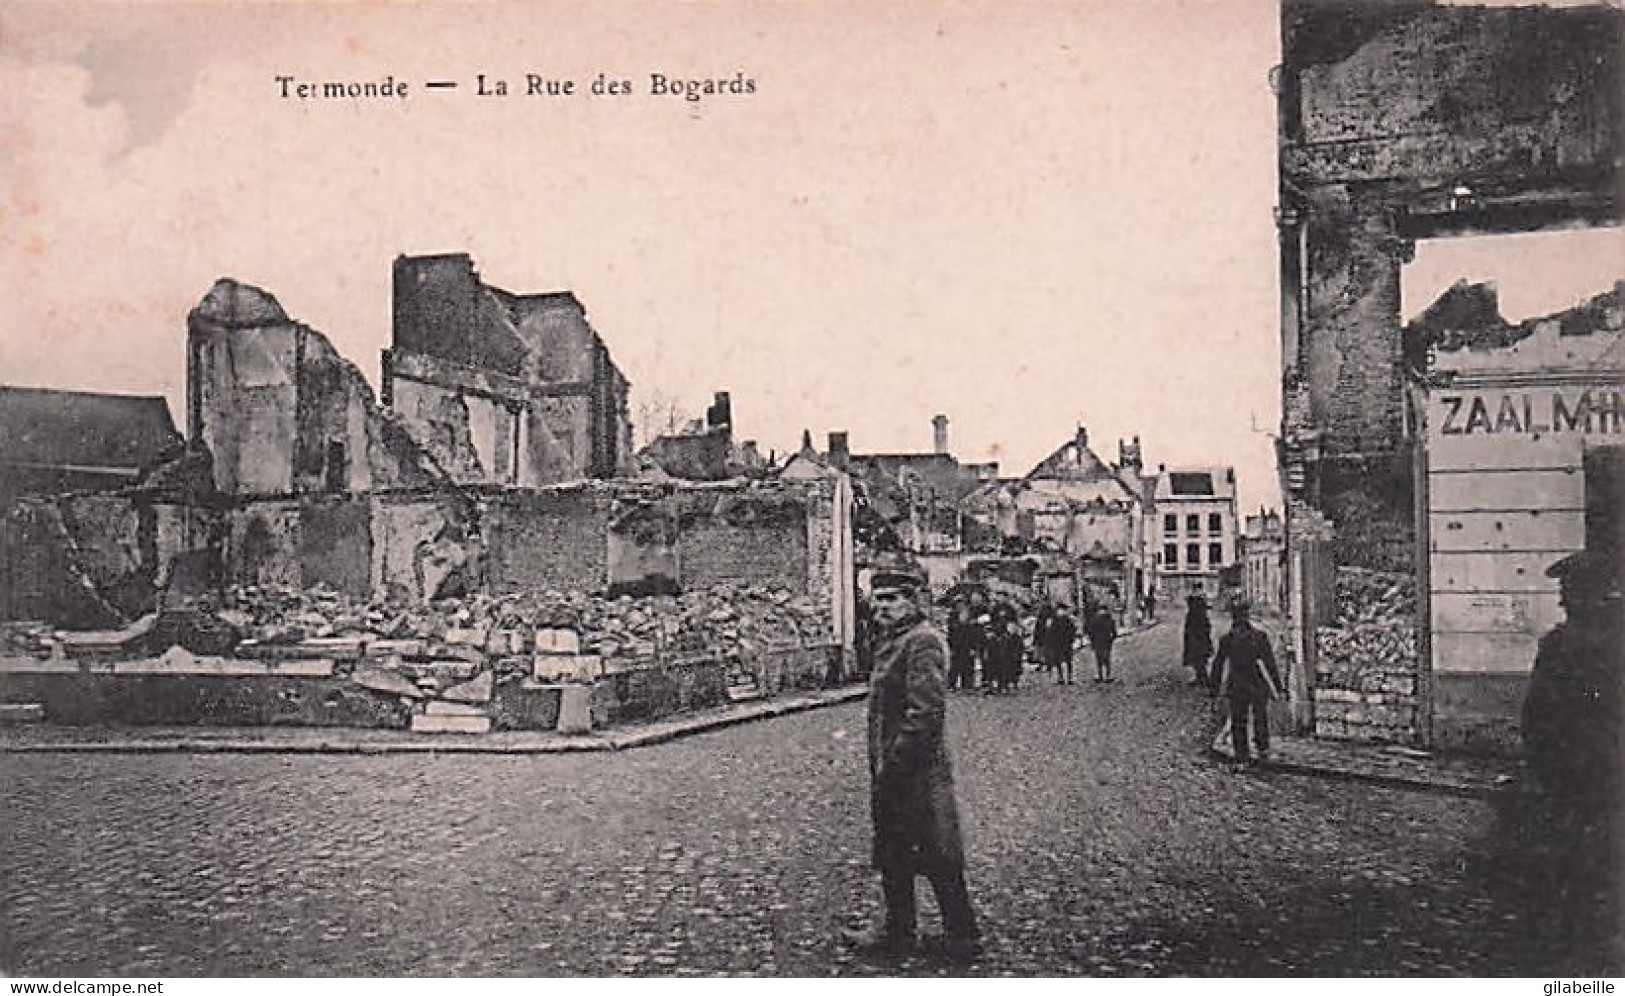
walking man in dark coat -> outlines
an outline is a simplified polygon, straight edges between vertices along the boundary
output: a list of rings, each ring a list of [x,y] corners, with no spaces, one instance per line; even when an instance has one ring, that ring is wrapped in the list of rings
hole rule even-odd
[[[945,739],[946,698],[944,684],[946,652],[942,635],[927,622],[917,601],[925,578],[910,568],[876,570],[871,584],[879,629],[868,706],[868,746],[873,827],[873,861],[881,876],[886,906],[885,923],[879,936],[851,937],[874,954],[904,957],[916,948],[915,878],[922,875],[931,883],[943,918],[945,953],[954,960],[972,960],[980,954],[979,932],[965,882],[963,853],[950,760]]]
[[[1221,638],[1210,669],[1210,689],[1212,695],[1225,694],[1229,701],[1232,738],[1235,761],[1239,764],[1250,764],[1254,758],[1249,752],[1248,723],[1253,727],[1252,743],[1256,746],[1258,760],[1266,757],[1269,747],[1268,702],[1279,695],[1283,686],[1268,636],[1250,625],[1250,606],[1238,599],[1231,608],[1233,622],[1231,630]]]
[[[1085,622],[1085,630],[1096,660],[1097,670],[1097,681],[1108,682],[1114,680],[1111,673],[1112,661],[1112,650],[1117,634],[1117,627],[1110,607],[1103,603],[1098,603],[1090,610]]]
[[[1035,616],[1032,634],[1032,649],[1040,670],[1049,670],[1051,666],[1046,650],[1046,634],[1055,616],[1055,607],[1047,599],[1042,601]]]
[[[1043,634],[1042,653],[1046,669],[1054,669],[1057,675],[1057,684],[1073,684],[1073,656],[1077,630],[1071,615],[1063,605],[1055,610]]]

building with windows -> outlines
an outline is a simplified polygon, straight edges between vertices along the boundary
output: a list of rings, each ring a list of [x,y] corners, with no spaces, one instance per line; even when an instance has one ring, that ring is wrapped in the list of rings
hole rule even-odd
[[[1155,553],[1156,588],[1162,601],[1179,600],[1199,591],[1215,601],[1221,593],[1221,572],[1237,563],[1237,521],[1235,472],[1231,467],[1159,467],[1153,496],[1153,508],[1147,518],[1147,533]]]
[[[1242,596],[1257,609],[1280,612],[1284,607],[1285,580],[1282,567],[1285,547],[1284,524],[1280,514],[1273,510],[1260,509],[1258,515],[1246,515],[1239,541],[1238,560],[1241,566]]]

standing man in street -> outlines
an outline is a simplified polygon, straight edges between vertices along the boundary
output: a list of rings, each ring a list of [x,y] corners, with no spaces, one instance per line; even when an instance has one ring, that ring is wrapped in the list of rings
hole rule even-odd
[[[1213,650],[1210,622],[1205,597],[1198,591],[1188,596],[1186,616],[1184,620],[1182,662],[1194,672],[1189,685],[1209,685],[1207,670],[1208,659]]]
[[[1620,760],[1625,750],[1625,596],[1622,592],[1620,558],[1600,545],[1563,558],[1545,572],[1558,580],[1565,620],[1540,640],[1522,711],[1522,738],[1537,790],[1533,797],[1541,822],[1547,878],[1541,891],[1546,935],[1598,969],[1625,962],[1619,889],[1625,779]]]
[[[1085,630],[1096,660],[1097,670],[1097,682],[1109,682],[1113,680],[1111,672],[1112,662],[1112,649],[1118,632],[1113,614],[1109,606],[1104,602],[1096,604],[1090,611],[1085,621]]]
[[[1041,651],[1046,669],[1053,669],[1057,676],[1057,684],[1073,684],[1073,655],[1077,629],[1070,613],[1064,605],[1056,608],[1043,634]]]
[[[917,949],[915,878],[922,875],[931,883],[943,919],[945,952],[954,961],[969,961],[980,955],[979,931],[968,894],[951,766],[945,738],[946,701],[944,674],[947,653],[942,635],[928,623],[918,602],[924,577],[908,565],[875,570],[871,584],[877,619],[877,640],[868,706],[868,750],[870,766],[874,864],[881,876],[886,908],[884,926],[878,935],[847,936],[873,955],[904,958]]]
[[[952,606],[948,626],[949,664],[948,675],[948,687],[952,690],[971,690],[974,686],[974,662],[972,651],[975,624],[972,620],[970,607],[961,600]]]
[[[1250,608],[1246,602],[1238,600],[1232,606],[1232,629],[1221,638],[1210,669],[1210,695],[1226,694],[1229,701],[1234,758],[1237,764],[1249,764],[1255,759],[1249,753],[1248,728],[1251,721],[1257,760],[1263,759],[1270,749],[1267,703],[1279,695],[1283,685],[1267,635],[1251,626]]]

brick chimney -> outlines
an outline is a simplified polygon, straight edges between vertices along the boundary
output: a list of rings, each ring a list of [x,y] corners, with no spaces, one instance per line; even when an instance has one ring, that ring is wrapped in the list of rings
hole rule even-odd
[[[708,409],[706,415],[707,429],[715,429],[725,427],[731,427],[732,421],[730,396],[728,392],[718,392],[714,393],[714,402]]]
[[[949,421],[946,415],[940,413],[933,416],[932,420],[933,432],[933,452],[938,455],[947,455],[949,451],[948,426]]]
[[[831,465],[845,471],[850,465],[850,456],[848,435],[846,431],[832,432],[828,433],[828,460]]]
[[[1086,427],[1082,425],[1078,425],[1075,431],[1075,446],[1077,459],[1081,463],[1088,448],[1088,435]]]

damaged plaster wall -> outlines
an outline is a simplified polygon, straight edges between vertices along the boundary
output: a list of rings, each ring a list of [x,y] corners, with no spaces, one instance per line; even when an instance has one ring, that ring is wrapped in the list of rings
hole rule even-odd
[[[274,297],[257,288],[225,279],[219,280],[189,316],[189,424],[196,438],[213,456],[213,483],[229,504],[226,543],[227,577],[235,584],[324,586],[355,596],[372,592],[378,575],[373,495],[405,490],[452,490],[454,483],[398,415],[380,408],[360,371],[337,352],[323,334],[289,319]]]
[[[38,620],[70,629],[110,628],[155,610],[167,567],[182,553],[210,549],[221,521],[217,510],[169,501],[139,489],[124,492],[28,499],[9,507],[0,523],[0,618]]]
[[[372,592],[393,602],[420,603],[436,598],[483,589],[484,581],[478,531],[473,527],[471,503],[446,496],[402,495],[379,495],[373,503],[371,584]]]
[[[221,494],[237,499],[276,498],[315,493],[339,493],[434,485],[445,480],[444,471],[378,405],[361,372],[336,352],[324,335],[289,319],[273,296],[257,288],[222,278],[189,315],[189,426],[191,437],[213,455],[214,484]]]

